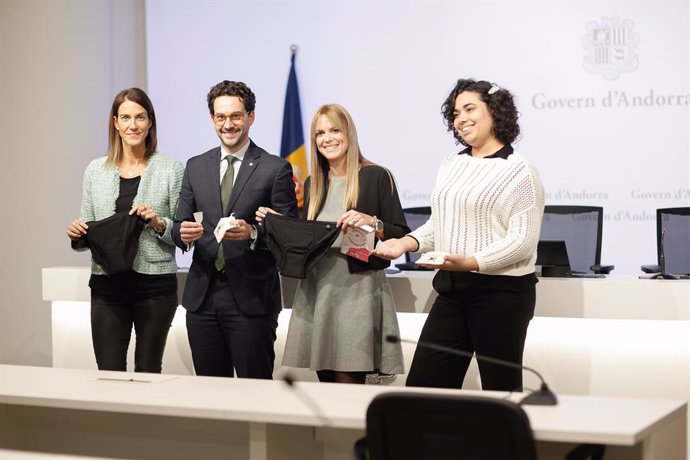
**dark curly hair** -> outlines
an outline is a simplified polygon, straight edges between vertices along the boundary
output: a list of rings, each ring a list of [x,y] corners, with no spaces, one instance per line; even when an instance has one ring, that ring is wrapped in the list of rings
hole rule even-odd
[[[487,106],[493,120],[492,133],[503,144],[511,144],[518,138],[520,131],[518,120],[519,113],[516,108],[512,94],[507,90],[500,87],[492,94],[487,93],[495,85],[487,81],[477,81],[470,79],[459,79],[442,105],[442,112],[448,131],[452,132],[458,143],[468,146],[454,127],[454,115],[456,98],[463,92],[467,91],[476,93]]]
[[[254,112],[256,100],[255,96],[251,89],[243,82],[239,82],[224,80],[211,88],[207,96],[208,107],[211,115],[214,115],[214,102],[217,97],[226,96],[234,96],[239,98],[242,102],[247,113]]]

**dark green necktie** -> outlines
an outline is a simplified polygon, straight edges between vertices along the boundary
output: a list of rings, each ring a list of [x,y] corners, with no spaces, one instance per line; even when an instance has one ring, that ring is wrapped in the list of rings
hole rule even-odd
[[[230,200],[234,178],[234,171],[233,164],[236,159],[233,155],[227,155],[223,160],[228,162],[228,166],[220,185],[220,189],[222,208],[222,213],[224,214]],[[215,257],[215,266],[216,270],[221,271],[225,267],[222,240]]]

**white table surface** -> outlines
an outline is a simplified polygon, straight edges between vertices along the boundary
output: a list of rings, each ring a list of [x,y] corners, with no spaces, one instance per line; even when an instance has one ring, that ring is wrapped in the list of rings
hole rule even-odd
[[[459,394],[451,390],[428,390],[370,385],[365,386],[298,382],[296,390],[279,381],[142,374],[0,365],[0,404],[6,404],[155,415],[322,427],[327,426],[348,429],[364,429],[366,408],[376,394],[393,391]],[[559,404],[555,406],[523,406],[529,417],[536,440],[544,441],[595,443],[630,446],[639,442],[659,427],[671,420],[686,417],[686,401],[559,395]],[[326,417],[328,423],[314,413],[304,399],[305,394],[314,401]],[[462,390],[467,394],[492,394],[501,397],[505,394]]]

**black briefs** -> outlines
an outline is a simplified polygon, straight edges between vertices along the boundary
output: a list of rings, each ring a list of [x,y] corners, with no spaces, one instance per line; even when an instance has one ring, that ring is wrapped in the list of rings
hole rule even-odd
[[[87,222],[88,229],[85,237],[87,245],[91,250],[93,260],[109,275],[113,275],[126,272],[131,270],[138,251],[140,235],[145,226],[145,221],[135,214],[130,217],[128,209],[102,220]]]
[[[338,236],[340,229],[335,222],[311,221],[268,213],[264,219],[262,227],[264,240],[277,263],[278,269],[283,276],[304,279],[306,275],[328,251]]]

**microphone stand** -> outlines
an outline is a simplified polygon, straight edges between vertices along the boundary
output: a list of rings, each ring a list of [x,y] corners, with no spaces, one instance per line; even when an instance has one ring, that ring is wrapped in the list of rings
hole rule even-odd
[[[498,365],[507,366],[519,370],[526,370],[531,372],[537,376],[541,382],[540,389],[532,392],[522,399],[518,404],[539,405],[557,405],[558,400],[556,395],[551,391],[543,378],[535,369],[522,365],[499,359],[455,349],[448,347],[430,343],[405,339],[392,335],[388,335],[385,340],[392,343],[409,343],[418,346],[465,357],[472,358],[474,355],[478,361],[483,361]]]

